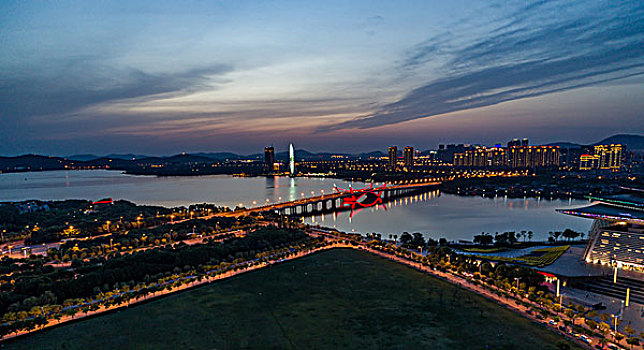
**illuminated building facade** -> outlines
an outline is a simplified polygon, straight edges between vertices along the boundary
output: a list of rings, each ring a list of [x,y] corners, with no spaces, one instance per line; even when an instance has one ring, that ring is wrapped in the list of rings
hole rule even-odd
[[[521,146],[517,147],[510,147],[508,150],[508,165],[512,168],[532,168],[558,166],[559,164],[559,148],[555,146]]]
[[[414,163],[414,151],[413,147],[407,146],[404,150],[404,166],[408,168],[409,168],[413,167]]]
[[[584,254],[584,259],[589,263],[595,263],[639,270],[644,270],[644,189],[624,189],[624,193],[603,197],[588,197],[595,202],[587,207],[572,209],[562,209],[556,210],[564,214],[595,219],[588,236],[588,242]]]
[[[395,170],[397,167],[397,148],[396,146],[392,146],[388,148],[389,158],[389,167],[391,170]]]
[[[453,164],[458,167],[472,167],[481,168],[485,167],[506,168],[520,169],[525,168],[555,167],[559,165],[559,151],[558,147],[552,146],[512,146],[508,148],[494,147],[493,148],[479,147],[460,153],[455,153]],[[513,140],[507,144],[521,143],[521,141]]]
[[[596,155],[587,154],[583,154],[580,156],[579,169],[582,170],[591,170],[598,169],[599,167],[599,161],[600,157]]]
[[[600,145],[594,146],[595,155],[599,156],[599,169],[604,170],[618,171],[621,167],[622,151],[623,147],[619,144],[613,144],[609,145]]]
[[[622,160],[623,146],[620,144],[612,144],[610,145],[597,145],[592,148],[593,154],[583,154],[580,156],[579,167],[580,170],[606,170],[615,172],[619,171],[622,165]]]

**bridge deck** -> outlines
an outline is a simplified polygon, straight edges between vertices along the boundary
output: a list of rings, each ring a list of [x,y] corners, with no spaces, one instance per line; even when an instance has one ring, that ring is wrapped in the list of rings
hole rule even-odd
[[[221,216],[238,216],[247,215],[253,212],[260,212],[272,210],[276,210],[303,205],[341,198],[350,195],[350,192],[346,192],[327,194],[304,198],[292,201],[272,204],[239,210],[233,212],[221,213]],[[410,190],[436,186],[442,183],[440,182],[429,182],[425,183],[418,183],[412,184],[394,185],[386,187],[382,191]]]

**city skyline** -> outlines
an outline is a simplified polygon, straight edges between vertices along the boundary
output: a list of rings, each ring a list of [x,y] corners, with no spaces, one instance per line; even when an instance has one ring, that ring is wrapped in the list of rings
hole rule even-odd
[[[144,153],[154,155],[206,151],[230,151],[242,154],[258,153],[265,145],[294,143],[298,148],[334,152],[345,150],[370,151],[396,144],[424,150],[440,143],[495,144],[516,137],[528,137],[533,144],[567,141],[589,144],[618,133],[644,134],[644,6],[641,2],[593,3],[578,1],[477,3],[472,1],[387,3],[375,4],[368,2],[306,4],[284,1],[261,3],[250,2],[190,3],[179,5],[168,3],[37,3],[3,2],[0,61],[0,127],[6,131],[0,146],[0,155],[35,153],[66,155],[77,153]]]

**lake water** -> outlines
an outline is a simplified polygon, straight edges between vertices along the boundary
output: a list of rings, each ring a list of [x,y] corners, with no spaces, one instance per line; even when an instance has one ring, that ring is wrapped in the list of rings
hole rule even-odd
[[[191,177],[162,177],[125,175],[117,171],[97,170],[82,171],[59,171],[0,174],[0,201],[85,199],[94,200],[109,197],[128,200],[140,204],[171,206],[185,206],[195,203],[211,203],[232,207],[239,205],[249,207],[270,203],[292,200],[313,194],[330,193],[335,185],[346,189],[351,183],[342,180],[323,178],[253,177],[234,177],[222,175]],[[353,213],[349,212],[306,218],[306,222],[332,227],[349,232],[377,232],[385,236],[405,232],[420,232],[434,238],[444,237],[450,240],[469,239],[483,231],[492,233],[496,232],[530,230],[534,232],[534,240],[546,240],[548,231],[560,231],[566,228],[587,232],[592,221],[556,213],[554,209],[586,205],[587,201],[569,200],[520,199],[469,197],[462,197],[433,191],[423,194],[399,199],[384,206],[364,209]],[[354,188],[364,187],[363,183],[352,183]]]

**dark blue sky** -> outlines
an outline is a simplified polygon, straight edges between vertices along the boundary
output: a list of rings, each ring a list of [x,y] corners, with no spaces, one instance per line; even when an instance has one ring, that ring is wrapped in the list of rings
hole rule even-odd
[[[240,1],[153,1],[74,1],[44,2],[2,1],[0,7],[0,154],[12,155],[30,152],[52,154],[132,152],[153,154],[224,150],[253,154],[269,143],[281,147],[292,141],[300,148],[322,151],[366,151],[397,143],[427,149],[446,142],[496,143],[515,137],[529,137],[536,144],[564,140],[590,143],[615,133],[644,133],[644,2],[640,1],[395,1]]]

